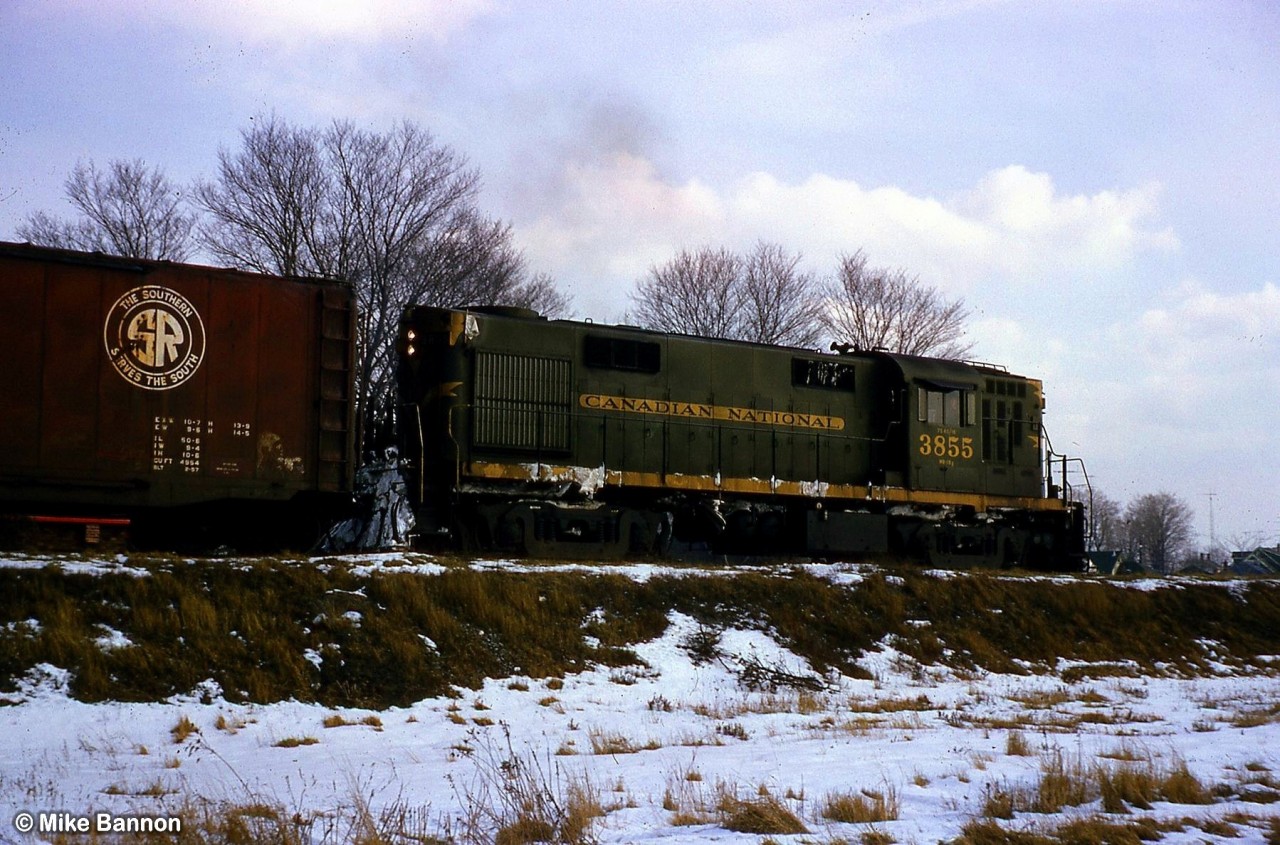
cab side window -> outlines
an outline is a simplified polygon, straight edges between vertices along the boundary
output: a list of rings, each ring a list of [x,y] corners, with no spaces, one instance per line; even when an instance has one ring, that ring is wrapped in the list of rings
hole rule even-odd
[[[917,391],[918,420],[926,423],[951,427],[973,426],[977,421],[977,399],[975,391],[957,388],[951,389],[941,389],[918,386]]]

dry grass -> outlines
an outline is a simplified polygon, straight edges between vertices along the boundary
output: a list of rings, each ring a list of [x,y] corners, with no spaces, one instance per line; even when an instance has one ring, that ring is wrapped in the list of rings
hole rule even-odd
[[[215,729],[229,734],[234,735],[256,720],[252,719],[237,718],[230,720],[223,714],[220,713],[214,723]]]
[[[954,727],[990,730],[1018,730],[1059,733],[1075,733],[1084,725],[1119,725],[1137,723],[1150,723],[1160,721],[1161,717],[1155,714],[1138,712],[1128,709],[1080,713],[1045,711],[1033,711],[1011,716],[981,716],[959,711],[951,711],[944,716],[944,721]]]
[[[771,796],[764,796],[749,800],[731,799],[723,802],[719,810],[719,823],[728,830],[742,833],[787,835],[805,833],[809,832],[800,819],[779,800]]]
[[[1179,763],[1175,768],[1165,773],[1160,784],[1160,795],[1163,800],[1173,803],[1184,804],[1210,804],[1213,800],[1208,789],[1190,772],[1184,763]]]
[[[132,788],[118,783],[113,783],[102,790],[105,795],[159,798],[176,794],[177,790],[158,780],[154,780],[144,786]]]
[[[1150,752],[1135,745],[1132,741],[1126,739],[1121,741],[1119,746],[1109,751],[1101,752],[1098,756],[1110,759],[1128,762],[1150,761],[1152,757]]]
[[[1080,692],[1077,696],[1077,700],[1088,706],[1104,706],[1110,703],[1111,700],[1095,689],[1091,688]]]
[[[810,715],[826,712],[833,709],[833,702],[829,696],[807,690],[785,693],[772,692],[745,695],[737,700],[721,700],[714,703],[698,702],[687,708],[698,715],[719,721],[728,721],[748,714],[768,715],[785,713],[803,715]],[[662,709],[669,713],[677,706],[660,696],[650,704],[650,709]]]
[[[1014,788],[992,785],[987,787],[981,813],[986,818],[1009,819],[1019,812],[1055,815],[1067,807],[1077,807],[1100,799],[1105,813],[1112,814],[1129,813],[1131,808],[1150,809],[1155,801],[1192,805],[1212,803],[1212,794],[1181,762],[1166,770],[1149,760],[1143,763],[1126,763],[1114,767],[1096,763],[1090,765],[1079,759],[1069,760],[1058,753],[1042,758],[1040,776],[1034,787]]]
[[[1078,761],[1067,762],[1061,754],[1056,754],[1042,761],[1040,779],[1032,794],[1028,811],[1040,813],[1056,813],[1069,806],[1079,806],[1093,799],[1095,790],[1090,776],[1091,772]]]
[[[535,842],[556,842],[565,845],[586,845],[594,840],[592,833],[596,820],[606,814],[598,790],[590,781],[579,776],[567,777],[547,759],[545,763],[536,755],[517,752],[512,745],[509,733],[504,730],[501,741],[487,734],[477,738],[477,749],[473,758],[477,761],[476,780],[464,787],[459,796],[468,809],[466,817],[461,820],[457,837],[465,842],[516,845]]]
[[[1234,797],[1241,801],[1258,804],[1273,804],[1280,803],[1280,780],[1273,776],[1269,767],[1256,761],[1245,764],[1238,786],[1233,788],[1224,785],[1214,789],[1214,795],[1222,797]]]
[[[704,781],[703,775],[694,768],[691,762],[688,767],[679,767],[667,773],[666,782],[661,805],[670,814],[670,823],[674,826],[686,826],[708,824],[716,821],[716,812],[737,799],[733,787],[719,780],[712,789]]]
[[[186,715],[182,715],[179,720],[170,730],[174,744],[180,744],[184,742],[193,735],[198,734],[200,730]]]
[[[615,731],[608,731],[601,728],[593,728],[587,731],[592,753],[598,755],[622,755],[636,753],[643,749],[622,734]]]
[[[1280,719],[1280,704],[1270,706],[1243,710],[1234,713],[1229,722],[1233,727],[1244,728],[1258,727],[1272,723]]]
[[[1051,710],[1074,699],[1072,693],[1063,687],[1055,690],[1047,691],[1038,690],[1025,692],[1009,696],[1010,700],[1017,702],[1027,709]]]
[[[900,803],[896,790],[891,788],[883,791],[862,790],[858,792],[843,792],[829,794],[822,804],[821,815],[831,821],[847,823],[873,823],[898,820],[900,810]]]
[[[934,704],[924,693],[914,697],[864,700],[855,696],[848,701],[848,708],[851,712],[867,714],[877,713],[886,714],[908,712],[918,712],[938,709],[938,705]]]
[[[1030,745],[1025,735],[1020,731],[1011,731],[1006,735],[1005,754],[1012,756],[1032,756],[1032,751]]]
[[[974,819],[964,826],[961,836],[949,841],[954,845],[1080,845],[1140,845],[1144,842],[1160,841],[1169,833],[1187,833],[1188,828],[1201,830],[1205,835],[1227,839],[1240,837],[1240,826],[1261,829],[1267,845],[1280,845],[1280,820],[1235,813],[1223,818],[1185,818],[1160,820],[1146,815],[1121,821],[1101,815],[1093,814],[1050,823],[1022,824],[1007,829],[991,819]]]
[[[308,814],[288,810],[274,802],[253,798],[236,803],[187,799],[165,810],[181,821],[181,835],[131,832],[103,837],[95,834],[84,840],[122,845],[165,845],[176,842],[200,845],[258,845],[263,842],[278,845],[301,845],[322,841],[339,845],[390,845],[394,843],[413,843],[417,845],[448,845],[447,826],[432,818],[427,808],[413,807],[397,801],[376,812],[369,807],[367,799],[356,793],[340,809],[328,814]],[[60,836],[51,840],[58,845],[73,845],[81,838]],[[150,797],[154,792],[138,791],[127,793]]]
[[[1007,829],[988,819],[971,821],[963,827],[961,836],[951,841],[952,845],[1059,845],[1066,843],[1085,845],[1137,845],[1142,842],[1160,838],[1161,834],[1154,826],[1140,821],[1121,824],[1097,818],[1075,819],[1043,830]]]
[[[672,813],[668,820],[671,825],[675,827],[690,826],[698,826],[710,823],[715,818],[706,813],[677,810]]]
[[[501,827],[495,832],[494,845],[529,845],[555,841],[555,828],[549,821],[531,816],[520,816],[509,823]]]

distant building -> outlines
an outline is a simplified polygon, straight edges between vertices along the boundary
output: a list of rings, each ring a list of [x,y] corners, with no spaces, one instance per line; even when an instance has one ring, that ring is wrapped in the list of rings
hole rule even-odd
[[[1138,575],[1147,573],[1144,567],[1134,558],[1121,552],[1113,550],[1098,550],[1087,553],[1092,570],[1103,575]]]
[[[1238,551],[1232,553],[1232,559],[1228,568],[1232,573],[1247,575],[1280,575],[1280,546],[1273,548],[1260,547],[1252,551]]]

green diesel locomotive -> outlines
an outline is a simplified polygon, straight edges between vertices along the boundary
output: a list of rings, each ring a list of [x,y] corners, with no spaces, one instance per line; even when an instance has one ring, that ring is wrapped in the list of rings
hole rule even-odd
[[[702,548],[717,554],[901,557],[940,566],[1017,566],[1065,571],[1083,567],[1083,510],[1063,484],[1055,486],[1042,427],[1044,404],[1041,382],[992,366],[868,351],[827,354],[809,350],[652,332],[631,327],[546,319],[521,309],[446,309],[419,307],[407,312],[402,323],[399,381],[402,436],[421,537],[448,539],[470,548],[539,556],[596,558]]]

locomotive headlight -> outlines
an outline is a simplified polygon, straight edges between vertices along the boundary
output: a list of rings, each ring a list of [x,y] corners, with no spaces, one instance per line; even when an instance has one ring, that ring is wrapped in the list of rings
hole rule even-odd
[[[414,329],[411,328],[406,331],[406,339],[411,342],[415,340],[417,336]]]
[[[411,357],[415,354],[415,347],[411,342],[406,349],[406,354]]]

